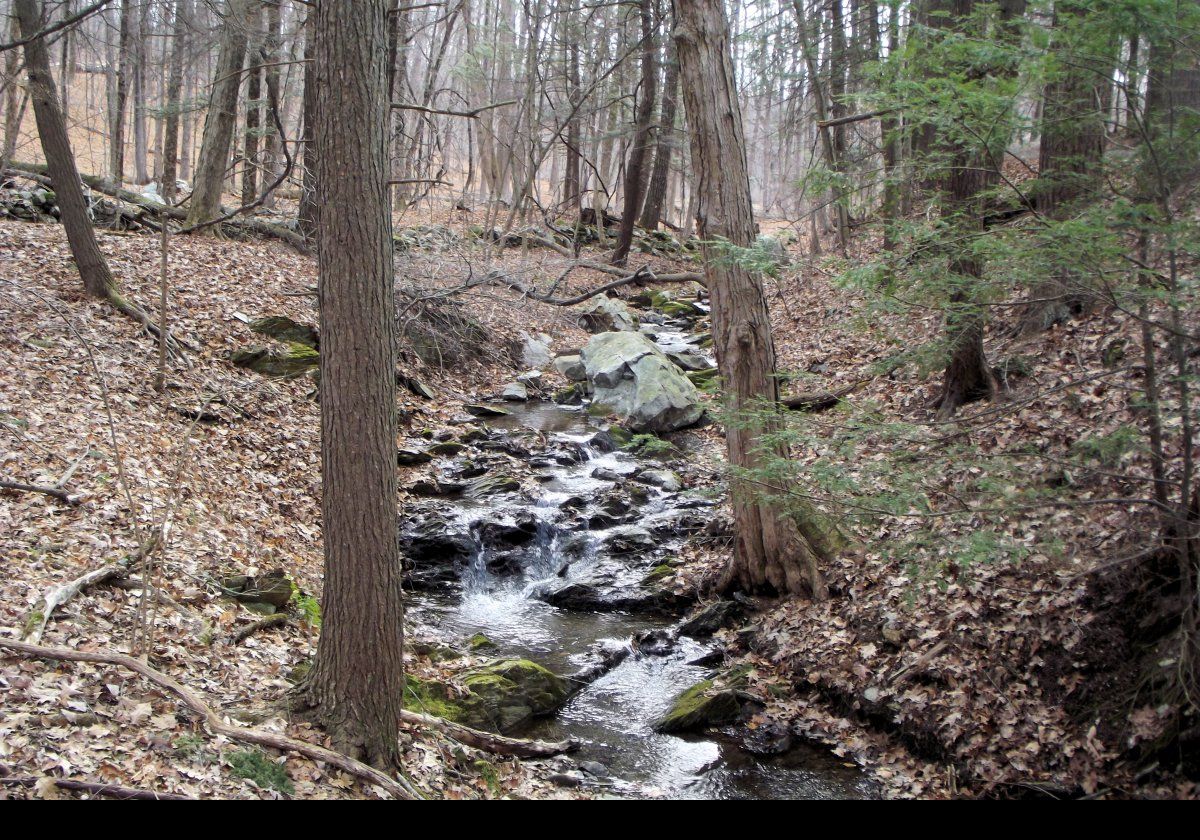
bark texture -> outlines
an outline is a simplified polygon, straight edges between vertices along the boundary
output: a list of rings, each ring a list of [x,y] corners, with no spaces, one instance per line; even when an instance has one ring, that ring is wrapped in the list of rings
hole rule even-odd
[[[25,62],[38,132],[71,251],[87,294],[106,299],[116,295],[116,283],[95,238],[73,153],[52,75],[45,39],[37,38],[24,46]],[[14,8],[19,24],[22,38],[27,38],[40,31],[42,18],[41,3],[37,0],[14,0]]]
[[[299,708],[326,727],[337,749],[380,767],[396,764],[404,684],[401,573],[396,532],[397,516],[394,317],[391,224],[387,193],[388,167],[387,147],[388,105],[386,18],[387,0],[357,0],[353,3],[321,2],[316,9],[315,42],[316,71],[321,100],[314,128],[321,151],[318,176],[319,202],[323,208],[319,254],[321,354],[322,503],[325,567],[322,607],[323,627],[312,672],[299,691]]]
[[[735,246],[750,247],[755,237],[741,113],[735,87],[728,25],[721,0],[675,0],[676,40],[698,197],[696,220],[711,298],[714,346],[723,383],[732,411],[749,408],[758,400],[778,401],[774,351],[762,279],[708,244],[721,237]],[[828,595],[819,566],[835,552],[834,536],[811,510],[798,516],[771,503],[758,488],[734,486],[736,545],[726,584],[757,592],[808,594],[820,599]],[[767,421],[756,425],[730,424],[726,430],[728,458],[733,467],[754,469],[760,462],[759,437],[772,429]],[[782,493],[785,488],[768,488],[768,492]]]

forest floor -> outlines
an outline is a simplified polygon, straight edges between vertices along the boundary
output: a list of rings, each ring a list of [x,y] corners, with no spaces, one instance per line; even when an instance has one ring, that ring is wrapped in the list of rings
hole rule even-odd
[[[319,743],[320,733],[288,720],[282,708],[291,672],[310,658],[317,630],[295,620],[239,640],[234,636],[257,618],[220,595],[212,580],[226,574],[255,574],[283,567],[303,593],[320,595],[321,551],[317,404],[311,379],[271,380],[229,364],[229,352],[257,342],[246,320],[276,313],[314,324],[315,262],[279,244],[198,238],[171,241],[170,276],[173,332],[194,347],[189,369],[174,365],[163,394],[154,391],[156,349],[153,339],[107,306],[83,297],[60,226],[0,222],[0,476],[33,484],[63,484],[79,503],[0,490],[0,634],[19,638],[45,590],[135,552],[144,534],[166,530],[152,574],[177,607],[159,605],[150,663],[178,678],[224,714]],[[825,603],[764,601],[752,633],[725,633],[730,655],[752,664],[751,685],[766,707],[746,728],[785,727],[863,765],[891,796],[1050,795],[1196,796],[1196,785],[1126,759],[1131,741],[1153,741],[1170,710],[1140,703],[1131,687],[1110,679],[1127,653],[1100,607],[1096,573],[1137,548],[1146,514],[1135,506],[1092,505],[1086,502],[1141,491],[1116,477],[1092,475],[1071,489],[1077,506],[1038,509],[1011,521],[1008,536],[1025,548],[1020,559],[962,567],[946,553],[980,523],[958,516],[939,524],[945,540],[918,563],[887,551],[927,524],[921,517],[885,517],[855,531],[858,540],[828,573],[834,597]],[[280,796],[232,771],[242,746],[207,736],[175,698],[120,669],[0,656],[0,771],[4,775],[64,776],[211,797]],[[1105,350],[1121,339],[1136,348],[1135,324],[1118,312],[1101,311],[1021,344],[1007,338],[988,343],[993,360],[1022,355],[1037,359],[996,404],[969,406],[971,441],[982,457],[1035,445],[1049,480],[1085,430],[1096,435],[1131,422],[1132,376],[1105,367]],[[781,367],[810,374],[804,388],[858,384],[854,399],[926,433],[929,448],[952,429],[934,424],[928,406],[938,378],[909,365],[877,376],[874,363],[911,343],[916,331],[935,336],[940,321],[932,314],[872,317],[869,329],[854,325],[864,301],[831,282],[836,264],[814,260],[768,281]],[[485,350],[444,371],[404,353],[405,370],[431,386],[435,401],[400,393],[404,433],[445,424],[463,405],[494,393],[520,371],[522,333],[545,333],[555,351],[580,346],[586,338],[569,310],[486,285],[460,297],[491,337]],[[542,798],[587,795],[560,787],[555,761],[510,762],[449,746],[436,732],[411,727],[403,734],[404,766],[415,783],[433,796]],[[520,249],[475,254],[454,247],[410,251],[398,259],[399,283],[444,290],[491,269],[526,283],[549,283],[566,262],[553,252]],[[50,617],[44,643],[95,651],[134,649],[140,590],[95,586]],[[149,309],[158,298],[159,239],[149,235],[101,232],[100,243],[123,289]],[[296,797],[358,798],[368,793],[340,771],[289,755],[284,763]],[[726,549],[698,551],[680,579],[700,585],[726,560]],[[716,425],[685,434],[698,459],[715,458],[723,447]],[[599,275],[573,273],[561,288],[581,290],[599,283]],[[969,483],[974,463],[944,477],[947,489]],[[887,460],[887,442],[855,456],[865,464]],[[419,676],[445,667],[418,656],[409,665]],[[806,464],[832,455],[817,448],[794,453]],[[0,788],[0,796],[29,796],[27,788]],[[1095,385],[1069,389],[1065,385],[1098,376]]]

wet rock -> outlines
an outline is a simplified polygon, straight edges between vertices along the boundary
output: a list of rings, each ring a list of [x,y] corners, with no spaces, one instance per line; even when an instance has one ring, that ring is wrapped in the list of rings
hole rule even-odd
[[[580,770],[596,778],[602,779],[610,777],[610,771],[604,764],[594,761],[582,761],[577,765]]]
[[[594,645],[588,654],[588,660],[585,666],[571,676],[571,681],[579,686],[590,684],[622,663],[633,653],[632,647],[628,644],[614,640],[603,640]]]
[[[605,538],[603,542],[604,549],[611,554],[625,554],[643,551],[654,547],[655,541],[652,535],[645,529],[635,526],[624,526],[613,529]]]
[[[654,344],[639,333],[607,332],[594,336],[581,353],[589,381],[593,387],[593,405],[615,412],[635,432],[660,432],[677,430],[695,423],[703,413],[695,386]]]
[[[407,576],[412,582],[430,585],[457,580],[457,570],[473,557],[477,549],[476,543],[463,526],[436,515],[411,516],[402,525],[399,539],[401,549],[406,561]]]
[[[485,634],[480,633],[476,633],[469,638],[467,643],[470,651],[475,652],[484,650],[495,649],[497,645],[489,639]]]
[[[508,410],[496,406],[481,404],[469,404],[464,406],[466,411],[471,415],[475,417],[484,418],[506,416],[510,414]]]
[[[466,485],[459,483],[429,479],[425,479],[415,482],[407,488],[409,492],[415,495],[425,497],[440,497],[451,496],[460,494],[466,489]]]
[[[638,320],[626,304],[618,298],[599,297],[595,299],[580,315],[579,324],[590,333],[600,333],[614,331],[633,331],[638,329]]]
[[[448,440],[431,445],[427,450],[428,454],[439,456],[451,456],[459,454],[467,448],[464,444],[452,440]]]
[[[538,528],[538,521],[531,514],[524,514],[512,521],[488,521],[478,525],[478,533],[480,541],[485,545],[492,547],[498,546],[513,547],[526,545],[537,536]]]
[[[673,471],[656,469],[646,469],[635,474],[634,480],[640,483],[660,488],[666,492],[679,492],[682,488],[681,478]]]
[[[698,638],[708,637],[725,627],[731,626],[744,616],[744,611],[741,605],[733,601],[727,600],[718,600],[703,606],[687,618],[679,627],[680,634]]]
[[[634,637],[634,647],[639,653],[649,656],[667,656],[675,649],[677,642],[675,634],[666,628],[657,628],[643,631]]]
[[[516,491],[520,489],[520,483],[514,478],[508,475],[495,475],[493,476],[486,476],[469,482],[464,489],[465,494],[473,498]]]
[[[558,357],[553,361],[553,365],[557,371],[570,381],[575,382],[580,382],[586,380],[586,372],[581,357],[577,354],[572,354]]]
[[[742,747],[752,754],[765,756],[780,755],[791,749],[794,744],[793,737],[788,726],[776,720],[767,720],[752,730],[747,730],[742,737]]]
[[[593,451],[605,454],[616,451],[619,447],[617,442],[608,430],[600,430],[593,435],[588,439],[587,444]]]
[[[605,481],[618,482],[622,481],[622,476],[613,470],[598,467],[592,471],[591,476],[596,479]]]

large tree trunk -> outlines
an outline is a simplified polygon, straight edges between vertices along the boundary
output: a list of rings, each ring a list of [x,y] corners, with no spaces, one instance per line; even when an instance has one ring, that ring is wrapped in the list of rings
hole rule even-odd
[[[122,0],[120,12],[118,59],[116,73],[114,105],[109,115],[110,121],[110,177],[114,186],[118,187],[122,186],[124,175],[124,164],[125,142],[124,129],[126,104],[128,97],[133,28],[133,12],[131,0]]]
[[[186,225],[191,226],[215,219],[220,213],[220,200],[229,160],[230,148],[236,123],[238,97],[241,81],[241,74],[247,46],[247,32],[249,0],[228,0],[222,31],[221,45],[208,107],[190,207]]]
[[[318,105],[317,69],[315,65],[315,36],[316,14],[311,8],[305,21],[304,70],[304,80],[302,102],[303,142],[303,155],[304,171],[301,197],[298,210],[298,229],[307,241],[316,241],[320,217],[320,209],[317,198],[318,183],[319,145],[315,130],[316,116]]]
[[[612,265],[621,266],[626,264],[632,244],[635,225],[643,194],[643,174],[653,119],[657,73],[656,65],[657,47],[655,43],[653,15],[651,0],[641,0],[640,10],[642,46],[640,96],[636,119],[635,133],[626,167],[623,194],[623,212],[617,241],[612,258]]]
[[[48,49],[43,38],[37,38],[24,45],[25,62],[38,132],[72,255],[87,293],[107,300],[116,294],[116,283],[98,246],[88,213],[76,164],[51,72]],[[27,38],[40,31],[42,18],[40,0],[14,0],[14,8],[23,38]]]
[[[259,180],[261,128],[263,123],[262,90],[263,69],[261,56],[264,34],[262,27],[262,10],[255,1],[255,6],[250,13],[252,24],[250,35],[247,77],[246,117],[245,121],[243,167],[241,180],[243,205],[251,204],[258,198]],[[269,175],[263,181],[268,184],[272,180]]]
[[[673,39],[668,44],[663,94],[663,99],[656,141],[654,165],[647,190],[639,223],[644,229],[653,230],[657,228],[662,217],[675,141],[674,130],[677,108],[677,93],[679,73],[679,64]]]
[[[774,349],[761,277],[711,249],[710,242],[722,237],[735,246],[749,247],[755,237],[741,113],[734,81],[729,32],[721,0],[674,0],[677,46],[698,197],[696,220],[711,298],[714,346],[724,387],[733,411],[755,408],[756,401],[778,402]],[[785,487],[769,488],[764,492],[737,480],[732,491],[737,534],[735,552],[726,583],[752,591],[810,594],[818,599],[828,595],[819,566],[836,551],[836,537],[812,511],[785,510],[769,497],[785,493]],[[773,430],[774,423],[768,420],[726,427],[728,459],[735,469],[753,469],[762,463],[758,447],[761,436]]]
[[[315,131],[320,150],[318,186],[322,208],[319,257],[321,351],[322,505],[325,569],[322,605],[323,625],[313,669],[299,692],[298,707],[325,726],[338,749],[382,767],[396,765],[404,684],[401,573],[396,532],[397,516],[394,315],[391,222],[388,200],[388,101],[386,23],[387,0],[357,0],[352,3],[320,2],[316,9],[316,69],[320,94]]]

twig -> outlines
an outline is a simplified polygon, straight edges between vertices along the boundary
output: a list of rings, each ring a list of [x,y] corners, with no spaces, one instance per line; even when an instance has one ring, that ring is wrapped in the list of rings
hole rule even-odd
[[[138,673],[156,685],[177,695],[189,709],[203,718],[211,733],[237,741],[300,754],[312,760],[326,763],[379,787],[397,799],[407,800],[422,799],[420,792],[404,777],[393,778],[382,772],[344,754],[283,735],[226,723],[210,706],[173,678],[130,656],[114,653],[76,651],[72,649],[31,644],[0,638],[0,647],[27,656],[39,658],[120,666]]]
[[[390,105],[393,110],[401,110],[414,111],[434,115],[448,116],[468,118],[476,118],[483,112],[517,103],[518,100],[513,99],[489,104],[473,109],[463,111],[455,110],[437,109],[420,105],[395,102]]]

